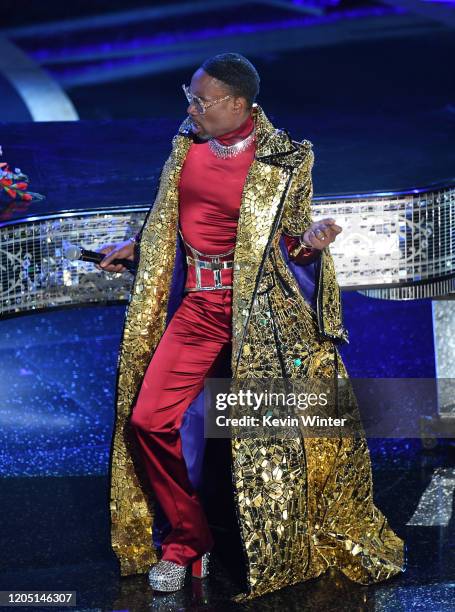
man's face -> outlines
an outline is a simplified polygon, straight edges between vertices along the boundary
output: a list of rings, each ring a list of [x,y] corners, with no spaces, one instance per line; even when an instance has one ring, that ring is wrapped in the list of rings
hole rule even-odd
[[[206,139],[224,134],[237,128],[246,111],[246,101],[242,98],[236,98],[231,95],[227,100],[221,101],[211,106],[203,114],[199,114],[194,104],[190,104],[187,109],[188,114],[192,121],[192,130],[199,138]],[[230,95],[229,88],[220,81],[212,77],[200,68],[193,75],[189,88],[190,92],[206,103],[210,103],[226,96]]]

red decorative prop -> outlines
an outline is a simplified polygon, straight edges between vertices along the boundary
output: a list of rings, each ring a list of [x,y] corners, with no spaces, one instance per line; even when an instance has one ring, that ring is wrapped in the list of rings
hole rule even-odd
[[[18,168],[12,170],[6,162],[0,163],[0,220],[6,220],[12,217],[13,213],[22,212],[26,211],[30,202],[42,200],[45,196],[28,190],[29,178]],[[0,157],[2,154],[2,150],[0,145]]]

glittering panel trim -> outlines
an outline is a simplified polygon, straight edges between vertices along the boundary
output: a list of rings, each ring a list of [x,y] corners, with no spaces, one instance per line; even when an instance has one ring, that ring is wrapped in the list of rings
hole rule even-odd
[[[321,254],[322,259],[321,262],[317,293],[317,308],[319,325],[321,332],[328,338],[348,340],[348,335],[343,326],[342,314],[341,293],[336,277],[334,263],[328,247],[325,247]]]
[[[292,236],[302,236],[312,223],[311,212],[311,203],[313,194],[312,171],[314,163],[314,154],[312,150],[312,144],[306,140],[302,144],[302,150],[303,160],[298,170],[294,183],[294,187],[289,194],[287,200],[282,219],[282,226],[285,233]]]
[[[288,195],[284,209],[281,224],[282,232],[292,236],[302,236],[312,223],[311,203],[313,194],[312,169],[314,165],[314,155],[311,141],[305,140],[301,143],[301,153],[303,160],[298,169],[296,177],[293,183],[293,188]],[[333,260],[328,247],[323,249],[319,277],[317,284],[318,288],[318,320],[321,332],[328,338],[347,340],[347,333],[343,326],[342,319],[342,309],[340,291],[337,280]]]
[[[232,598],[237,602],[242,602],[289,585],[318,576],[333,565],[354,581],[366,584],[383,580],[402,571],[404,566],[403,542],[389,527],[385,518],[372,501],[373,488],[369,452],[365,439],[297,438],[278,442],[260,439],[234,439],[233,444],[233,467],[242,538],[248,558],[250,591]],[[321,335],[316,314],[303,298],[293,276],[284,263],[277,235],[273,240],[270,255],[266,260],[250,318],[238,373],[241,378],[275,377],[329,379],[348,375],[332,341]],[[357,411],[356,399],[349,389],[340,396],[335,410],[349,410],[352,415]],[[290,461],[282,465],[282,452]],[[286,520],[292,515],[292,530]]]
[[[142,231],[139,264],[127,313],[119,359],[116,422],[111,457],[111,525],[112,547],[120,561],[122,575],[145,573],[156,560],[156,552],[152,544],[153,505],[150,492],[141,463],[137,458],[136,442],[129,421],[130,413],[148,364],[165,328],[167,307],[175,255],[178,209],[178,178],[189,143],[188,139],[179,137],[174,140],[174,149],[164,166],[161,176],[159,190],[152,210]]]
[[[246,439],[234,438],[232,442],[233,460],[233,467],[236,479],[236,494],[239,511],[241,533],[248,559],[248,572],[251,591],[248,598],[278,589],[303,579],[309,556],[306,493],[306,473],[304,451],[300,438],[291,438],[284,441],[271,438],[265,439]]]
[[[256,285],[261,274],[260,266],[274,220],[284,192],[289,180],[289,174],[287,170],[259,162],[254,161],[250,168],[244,188],[240,213],[234,257],[233,284],[233,345],[232,356],[233,372],[235,372],[240,358],[240,351],[247,352],[251,349],[249,343],[244,341],[246,334],[246,327],[250,314],[250,310],[254,308],[253,297]]]
[[[312,540],[313,550],[330,566],[336,566],[351,580],[363,584],[379,582],[403,571],[405,567],[404,543],[392,530],[383,514],[374,504],[371,465],[368,447],[364,437],[346,438],[305,438],[305,445],[309,478],[308,482],[310,513],[313,527]],[[351,388],[348,384],[341,393],[338,401],[341,411],[349,404],[351,415],[358,411],[356,400]],[[341,378],[349,378],[337,350],[333,346],[332,353],[334,370]],[[322,373],[315,371],[314,376],[326,376],[326,366]]]

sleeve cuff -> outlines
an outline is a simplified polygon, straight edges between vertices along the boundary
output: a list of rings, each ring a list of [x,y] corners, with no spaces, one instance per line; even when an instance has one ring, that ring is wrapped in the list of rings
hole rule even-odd
[[[311,263],[317,259],[320,254],[320,250],[313,247],[305,246],[302,242],[300,236],[291,236],[283,233],[285,243],[289,257],[295,264],[304,265]]]

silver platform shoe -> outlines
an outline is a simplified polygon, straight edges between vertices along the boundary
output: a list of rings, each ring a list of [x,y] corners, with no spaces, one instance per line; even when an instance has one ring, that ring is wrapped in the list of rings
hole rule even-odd
[[[154,590],[166,592],[176,591],[183,588],[187,571],[189,566],[183,566],[168,560],[161,560],[150,569],[148,576],[150,585]],[[209,572],[209,559],[210,553],[206,552],[202,557],[191,564],[192,574],[194,578],[202,579],[208,576]]]

